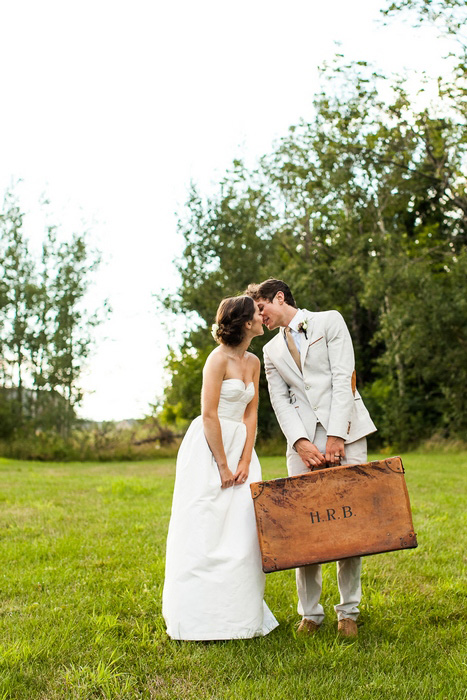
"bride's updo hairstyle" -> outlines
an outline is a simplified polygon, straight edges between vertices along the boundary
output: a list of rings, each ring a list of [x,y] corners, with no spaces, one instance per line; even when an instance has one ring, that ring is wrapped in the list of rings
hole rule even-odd
[[[216,316],[216,322],[217,326],[213,334],[215,341],[230,346],[238,346],[244,338],[246,330],[245,323],[253,319],[255,311],[254,300],[249,296],[244,295],[242,296],[225,298],[221,302],[218,308]]]

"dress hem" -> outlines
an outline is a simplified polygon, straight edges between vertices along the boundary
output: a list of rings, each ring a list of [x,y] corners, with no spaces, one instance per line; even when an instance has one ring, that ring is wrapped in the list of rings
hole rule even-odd
[[[272,631],[280,624],[277,623],[269,628],[253,633],[253,634],[245,632],[244,634],[232,635],[225,635],[225,633],[219,633],[218,635],[214,633],[210,633],[205,636],[201,635],[197,635],[196,637],[182,636],[172,636],[168,631],[167,634],[171,640],[176,641],[231,641],[239,639],[250,639],[267,636]]]

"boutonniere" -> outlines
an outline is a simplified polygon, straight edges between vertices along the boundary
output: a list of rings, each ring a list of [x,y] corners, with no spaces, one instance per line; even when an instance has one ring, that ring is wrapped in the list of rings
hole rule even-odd
[[[299,323],[297,327],[299,332],[303,332],[305,336],[306,340],[307,338],[308,321],[307,320],[303,320],[305,321]]]

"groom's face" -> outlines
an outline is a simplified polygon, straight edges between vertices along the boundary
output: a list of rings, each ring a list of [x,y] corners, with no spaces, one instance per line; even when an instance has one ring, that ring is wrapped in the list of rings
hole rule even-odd
[[[262,317],[263,324],[270,330],[274,330],[283,324],[283,299],[279,292],[271,301],[260,297],[257,301],[258,307]]]

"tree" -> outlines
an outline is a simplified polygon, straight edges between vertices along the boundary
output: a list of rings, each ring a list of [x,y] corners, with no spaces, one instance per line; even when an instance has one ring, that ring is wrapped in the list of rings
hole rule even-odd
[[[215,346],[210,330],[219,304],[223,297],[242,293],[251,281],[261,279],[273,265],[274,250],[269,248],[269,226],[273,226],[270,216],[270,203],[259,182],[257,173],[248,174],[242,164],[236,161],[232,172],[221,185],[219,195],[203,202],[196,189],[192,188],[187,204],[185,217],[178,224],[185,241],[184,255],[177,265],[181,283],[177,294],[162,296],[159,302],[171,313],[183,313],[193,320],[179,350],[171,349],[165,367],[172,378],[166,389],[163,415],[165,419],[184,421],[190,420],[199,414],[202,371],[207,356]],[[263,402],[260,411],[262,431],[267,430],[275,421],[270,411],[269,402]],[[252,346],[255,352],[261,355],[262,340],[255,339]],[[262,394],[267,390],[264,383]]]
[[[188,331],[179,357],[173,352],[168,367],[173,379],[166,393],[166,407],[175,396],[187,419],[195,407],[183,397],[192,390],[182,366],[186,357],[194,358],[189,371],[198,371],[197,395],[201,380],[200,370],[209,345],[208,329],[221,296],[238,292],[250,281],[272,276],[286,279],[301,306],[313,309],[338,308],[347,320],[356,348],[358,384],[379,426],[382,440],[405,447],[441,430],[444,435],[465,436],[464,404],[457,377],[464,377],[466,321],[464,295],[457,286],[464,281],[467,238],[466,157],[467,140],[465,75],[461,62],[438,82],[438,99],[423,104],[407,93],[403,76],[383,77],[363,61],[347,64],[340,55],[323,72],[323,90],[316,96],[312,118],[295,126],[260,163],[256,171],[247,174],[237,163],[221,184],[218,197],[204,203],[197,193],[190,198],[186,223],[180,225],[187,244],[179,269],[182,281],[176,300],[167,301],[172,311],[198,312],[198,329]],[[271,413],[262,387],[261,412]],[[260,426],[269,433],[273,424],[260,416]],[[422,0],[396,4],[424,7]]]
[[[49,385],[65,398],[67,408],[61,426],[66,434],[70,431],[74,416],[74,407],[81,401],[82,395],[78,381],[84,364],[89,355],[92,342],[92,330],[100,322],[97,313],[91,314],[87,311],[84,301],[89,285],[89,278],[100,262],[98,257],[91,258],[84,234],[74,234],[70,240],[57,245],[53,251],[55,266],[55,273],[50,285],[53,301],[52,314],[53,330],[51,338],[51,348]]]
[[[92,347],[92,330],[100,320],[97,313],[90,313],[86,308],[85,297],[93,274],[99,263],[98,255],[90,251],[84,234],[74,234],[70,240],[58,240],[56,226],[49,227],[44,240],[41,259],[37,260],[31,255],[24,229],[24,215],[14,192],[7,192],[3,211],[0,216],[1,235],[0,256],[1,281],[0,286],[0,342],[2,351],[0,405],[0,412],[3,418],[1,432],[4,437],[17,430],[53,429],[68,434],[75,418],[75,407],[81,399],[79,380],[82,369]]]
[[[11,403],[15,420],[21,425],[25,410],[24,375],[30,368],[29,343],[33,334],[34,316],[33,311],[37,288],[34,277],[34,267],[23,232],[23,214],[12,194],[7,192],[4,205],[5,211],[0,217],[1,233],[2,295],[3,299],[2,310],[2,370],[4,386],[15,390]]]
[[[397,0],[394,2],[389,2],[388,7],[382,10],[383,16],[390,17],[402,14],[412,16],[415,20],[415,26],[420,26],[426,23],[437,27],[441,33],[451,35],[460,40],[458,45],[466,47],[462,40],[463,29],[465,31],[467,16],[467,8],[464,0]]]

